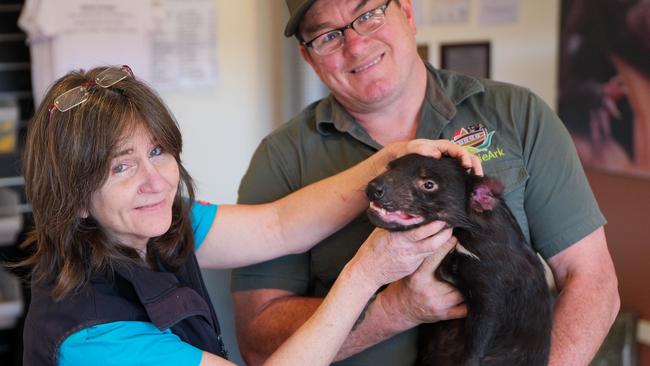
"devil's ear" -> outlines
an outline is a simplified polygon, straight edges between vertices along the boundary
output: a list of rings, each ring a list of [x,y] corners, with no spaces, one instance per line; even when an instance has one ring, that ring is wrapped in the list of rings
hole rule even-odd
[[[476,212],[490,211],[494,209],[498,203],[500,197],[503,192],[503,185],[496,179],[492,178],[478,177],[473,186],[470,199],[470,208]]]

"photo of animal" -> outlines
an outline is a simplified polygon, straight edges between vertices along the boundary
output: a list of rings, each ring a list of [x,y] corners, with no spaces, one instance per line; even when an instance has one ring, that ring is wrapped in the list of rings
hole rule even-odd
[[[367,214],[374,225],[390,230],[407,230],[435,220],[444,221],[453,228],[453,233],[460,243],[443,260],[434,275],[458,288],[464,297],[468,310],[467,318],[443,321],[420,326],[418,365],[433,365],[534,366],[547,364],[551,337],[553,299],[545,278],[544,268],[539,258],[528,244],[515,219],[502,197],[503,186],[497,179],[479,176],[467,171],[453,158],[437,159],[411,154],[391,162],[387,171],[370,182],[365,190],[371,202]]]

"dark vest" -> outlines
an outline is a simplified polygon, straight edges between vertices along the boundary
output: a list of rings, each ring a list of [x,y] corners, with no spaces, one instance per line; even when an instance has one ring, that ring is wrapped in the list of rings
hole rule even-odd
[[[24,342],[24,353],[23,362],[25,366],[38,365],[56,365],[60,345],[70,335],[84,328],[94,325],[118,321],[145,321],[153,323],[158,329],[163,330],[168,328],[182,340],[202,350],[227,358],[227,353],[224,347],[217,318],[207,292],[194,253],[177,272],[157,272],[138,266],[117,266],[111,276],[101,276],[93,279],[77,293],[57,302],[50,297],[51,287],[32,288],[32,298],[26,320],[23,334]]]

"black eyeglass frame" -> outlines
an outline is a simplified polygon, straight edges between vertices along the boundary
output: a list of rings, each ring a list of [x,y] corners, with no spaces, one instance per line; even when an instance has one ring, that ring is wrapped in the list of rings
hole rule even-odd
[[[386,3],[378,7],[365,12],[346,25],[342,27],[330,30],[326,32],[320,34],[314,37],[308,41],[302,41],[300,42],[304,47],[313,49],[317,54],[321,55],[325,55],[330,54],[341,48],[340,46],[325,54],[321,54],[313,45],[314,41],[328,34],[336,32],[340,32],[342,37],[344,38],[345,31],[348,29],[352,29],[360,35],[365,36],[369,35],[375,32],[385,24],[385,17],[386,11],[388,7],[393,0],[388,0]],[[355,24],[362,18],[366,16],[372,17],[377,15],[380,13],[383,18],[382,24],[371,32],[363,33],[355,28]]]

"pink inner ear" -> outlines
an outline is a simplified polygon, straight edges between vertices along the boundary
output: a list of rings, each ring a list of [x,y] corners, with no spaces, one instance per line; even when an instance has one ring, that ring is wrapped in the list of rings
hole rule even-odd
[[[487,179],[476,186],[471,195],[471,201],[470,203],[471,209],[477,212],[489,211],[494,209],[498,202],[498,197],[503,191],[503,186],[499,181],[491,179]]]

